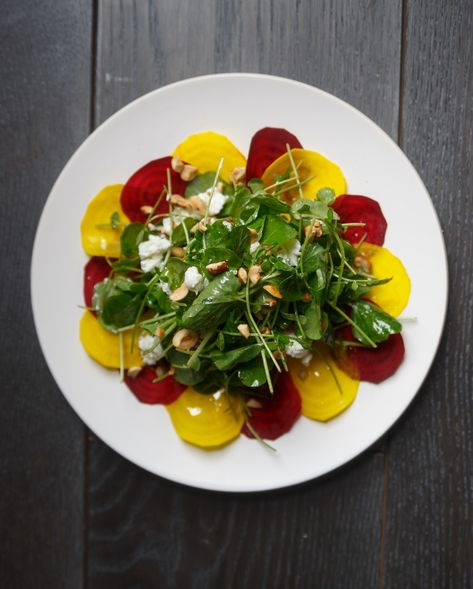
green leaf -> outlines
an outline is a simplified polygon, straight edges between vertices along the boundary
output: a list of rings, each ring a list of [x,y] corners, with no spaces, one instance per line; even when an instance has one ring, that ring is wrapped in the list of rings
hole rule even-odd
[[[203,394],[213,394],[224,386],[225,382],[225,374],[219,371],[212,371],[206,373],[204,380],[199,382],[194,385],[195,390]]]
[[[172,244],[176,246],[185,245],[187,242],[186,237],[186,233],[184,227],[187,229],[187,233],[190,237],[190,230],[198,221],[192,217],[185,217],[179,225],[173,229],[171,240]]]
[[[266,212],[281,213],[289,213],[291,209],[289,205],[274,196],[263,194],[258,194],[252,197],[250,202],[253,206],[256,205],[264,205]]]
[[[320,306],[316,301],[312,300],[310,304],[307,307],[307,309],[304,315],[305,319],[304,330],[305,334],[309,339],[314,340],[318,340],[322,338],[323,332],[321,322],[321,310]]]
[[[288,241],[295,238],[297,234],[297,230],[278,216],[268,216],[265,221],[264,228],[261,240],[261,244],[267,245],[271,247],[279,245],[282,245]]]
[[[138,255],[138,246],[141,242],[146,240],[148,236],[148,232],[142,223],[132,223],[127,225],[121,236],[121,252],[124,257],[132,257]]]
[[[184,194],[186,198],[187,197],[200,194],[205,192],[213,186],[215,179],[216,171],[210,171],[205,173],[197,175],[187,186]],[[217,182],[222,182],[224,186],[223,193],[228,194],[232,193],[232,189],[230,185],[219,178]]]
[[[384,341],[391,335],[400,332],[402,328],[401,324],[393,317],[371,304],[365,301],[358,301],[352,305],[352,318],[354,322],[369,338],[376,343]],[[353,334],[357,340],[369,346],[369,343],[359,330],[353,327]]]
[[[114,212],[113,212],[110,218],[110,222],[112,229],[117,229],[120,225],[120,216],[118,212],[116,211]]]
[[[238,348],[233,350],[219,351],[214,351],[210,354],[210,358],[218,369],[223,371],[231,369],[237,365],[251,360],[260,354],[261,347],[260,343]]]
[[[166,275],[168,279],[168,283],[171,290],[175,290],[183,283],[184,279],[185,271],[190,267],[182,259],[174,257],[170,257],[166,265],[165,275]]]
[[[320,244],[314,243],[306,243],[303,248],[300,261],[301,269],[306,275],[316,271],[318,267],[324,270],[326,267],[325,257],[326,253],[324,248]]]
[[[247,184],[251,191],[255,194],[260,191],[264,190],[264,184],[262,179],[258,178],[253,178],[248,181]]]
[[[238,269],[241,265],[241,259],[232,250],[225,247],[210,247],[205,250],[203,254],[202,261],[202,265],[205,266],[211,263],[219,262],[223,261],[227,261],[229,266]]]
[[[229,308],[234,304],[238,297],[236,295],[240,289],[241,285],[237,277],[230,272],[226,272],[213,279],[202,291],[184,313],[182,317],[182,323],[184,327],[197,330],[204,329],[208,330],[214,328],[225,319],[225,315]]]
[[[335,200],[336,196],[335,192],[332,188],[328,187],[325,187],[320,189],[317,193],[317,199],[321,202],[327,205],[328,205],[332,204]]]
[[[238,369],[237,374],[242,383],[246,386],[252,388],[259,387],[266,383],[267,379],[266,372],[261,358],[255,358],[255,359],[243,365]]]
[[[116,331],[123,327],[131,325],[135,322],[139,311],[141,302],[139,297],[133,297],[126,294],[117,294],[109,297],[105,300],[100,318],[101,323],[110,331]]]

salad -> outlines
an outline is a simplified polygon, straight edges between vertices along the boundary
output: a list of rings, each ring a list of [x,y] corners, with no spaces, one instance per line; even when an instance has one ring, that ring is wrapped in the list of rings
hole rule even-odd
[[[400,260],[383,246],[387,223],[379,204],[372,197],[348,194],[342,169],[319,153],[303,148],[296,136],[284,129],[265,127],[254,134],[247,158],[225,137],[209,131],[189,136],[171,154],[149,162],[133,174],[126,183],[104,187],[89,203],[81,224],[82,246],[90,258],[84,269],[85,311],[80,324],[80,338],[86,352],[103,367],[117,370],[133,395],[142,403],[165,405],[179,437],[202,448],[219,448],[242,434],[265,443],[287,433],[300,416],[326,422],[347,409],[356,397],[360,380],[378,383],[391,376],[404,360],[404,345],[398,318],[410,296],[410,280]]]

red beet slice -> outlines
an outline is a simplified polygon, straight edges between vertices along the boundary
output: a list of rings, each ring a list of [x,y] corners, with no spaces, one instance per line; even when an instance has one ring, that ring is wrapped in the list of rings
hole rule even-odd
[[[265,127],[256,132],[251,141],[246,168],[246,181],[250,180],[254,178],[261,178],[265,170],[270,164],[287,151],[286,144],[289,144],[290,148],[303,148],[296,136],[284,129],[280,128]]]
[[[168,182],[167,177],[167,170],[170,169],[171,179],[171,186],[173,193],[179,194],[183,195],[187,183],[180,178],[179,174],[173,171],[171,167],[171,156],[167,156],[148,163],[133,174],[124,187],[121,196],[121,206],[123,211],[132,222],[146,222],[147,215],[140,210],[143,205],[154,206],[164,187],[167,187]],[[156,210],[157,213],[166,213],[168,210],[168,205],[164,196]]]
[[[278,378],[275,384],[275,391],[271,398],[262,398],[258,397],[257,400],[262,406],[261,408],[250,408],[251,412],[251,416],[248,420],[255,431],[263,438],[273,440],[279,437],[290,430],[297,419],[299,418],[301,410],[301,399],[299,394],[288,373],[283,372]],[[242,431],[246,436],[252,438],[254,437],[246,424]]]
[[[109,276],[111,269],[105,258],[96,256],[91,258],[84,267],[84,284],[83,289],[85,304],[88,308],[92,308],[92,299],[94,292],[94,286]]]
[[[379,383],[386,379],[396,372],[403,360],[405,350],[403,340],[401,334],[393,334],[384,342],[378,343],[377,348],[361,347],[347,347],[336,352],[335,359],[339,367],[351,377],[360,380],[375,383]],[[348,341],[355,341],[350,325],[338,330],[337,335],[342,339]]]
[[[350,227],[344,233],[344,238],[351,243],[358,244],[366,232],[366,242],[381,246],[384,242],[387,227],[387,223],[380,206],[378,202],[368,197],[360,195],[343,195],[338,197],[332,205],[332,207],[339,216],[342,223],[365,223],[365,226],[359,227]]]
[[[148,404],[162,404],[166,405],[171,403],[176,400],[187,387],[175,381],[172,376],[168,376],[164,379],[158,382],[152,382],[157,378],[155,370],[149,366],[144,366],[137,376],[132,378],[125,374],[125,382],[130,389],[140,402]]]

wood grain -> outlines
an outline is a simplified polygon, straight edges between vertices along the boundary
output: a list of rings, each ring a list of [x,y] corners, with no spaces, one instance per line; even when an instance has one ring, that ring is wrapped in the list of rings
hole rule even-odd
[[[274,495],[239,496],[204,493],[181,487],[150,475],[129,464],[96,440],[90,446],[88,545],[88,586],[92,589],[115,587],[290,587],[371,588],[379,584],[384,489],[384,455],[374,452],[329,480]],[[291,77],[317,85],[354,103],[396,137],[398,126],[401,25],[401,2],[312,2],[228,1],[207,0],[199,3],[187,1],[100,0],[98,14],[96,98],[96,119],[99,123],[129,101],[147,91],[176,80],[201,74],[225,71],[257,71]]]
[[[266,589],[329,587],[336,589],[377,587],[383,492],[383,454],[369,454],[355,464],[356,471],[349,469],[331,479],[282,492],[246,496],[203,492],[174,484],[149,474],[125,461],[101,443],[93,442],[91,450],[90,524],[89,539],[89,587],[93,589],[143,587],[208,589],[242,587]]]
[[[450,297],[446,328],[434,366],[416,402],[392,437],[390,448],[385,570],[387,587],[420,588],[442,587],[467,588],[473,587],[473,536],[471,523],[473,492],[473,401],[471,393],[473,386],[472,324],[473,310],[473,244],[471,226],[473,203],[471,188],[473,184],[473,71],[471,66],[473,14],[471,2],[446,3],[408,0],[405,54],[402,141],[404,148],[425,181],[436,207],[445,236],[450,270]]]
[[[38,587],[59,588],[77,588],[81,584],[83,561],[83,528],[84,428],[56,387],[39,350],[31,317],[29,289],[29,267],[35,229],[50,187],[67,159],[88,133],[90,61],[90,3],[69,1],[59,4],[51,0],[42,2],[5,0],[2,4],[0,27],[2,58],[0,62],[0,177],[2,212],[0,216],[0,245],[2,270],[0,320],[2,326],[0,364],[0,377],[2,385],[2,409],[0,416],[0,585],[8,589]]]

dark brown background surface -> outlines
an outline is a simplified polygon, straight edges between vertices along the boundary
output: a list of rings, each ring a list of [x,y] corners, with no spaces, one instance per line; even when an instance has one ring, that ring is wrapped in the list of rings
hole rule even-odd
[[[8,589],[191,588],[473,588],[472,330],[473,312],[473,35],[473,4],[467,0],[288,0],[2,0],[0,15],[0,192],[1,328],[0,497],[0,586]],[[446,330],[434,366],[414,403],[385,439],[354,462],[321,481],[271,494],[242,496],[208,493],[186,488],[155,477],[130,464],[90,435],[62,397],[45,366],[34,332],[29,300],[29,267],[35,227],[51,186],[66,161],[93,128],[131,99],[170,82],[195,75],[226,71],[244,71],[276,74],[311,83],[353,103],[396,139],[415,165],[429,189],[444,229],[450,268],[450,301]]]

